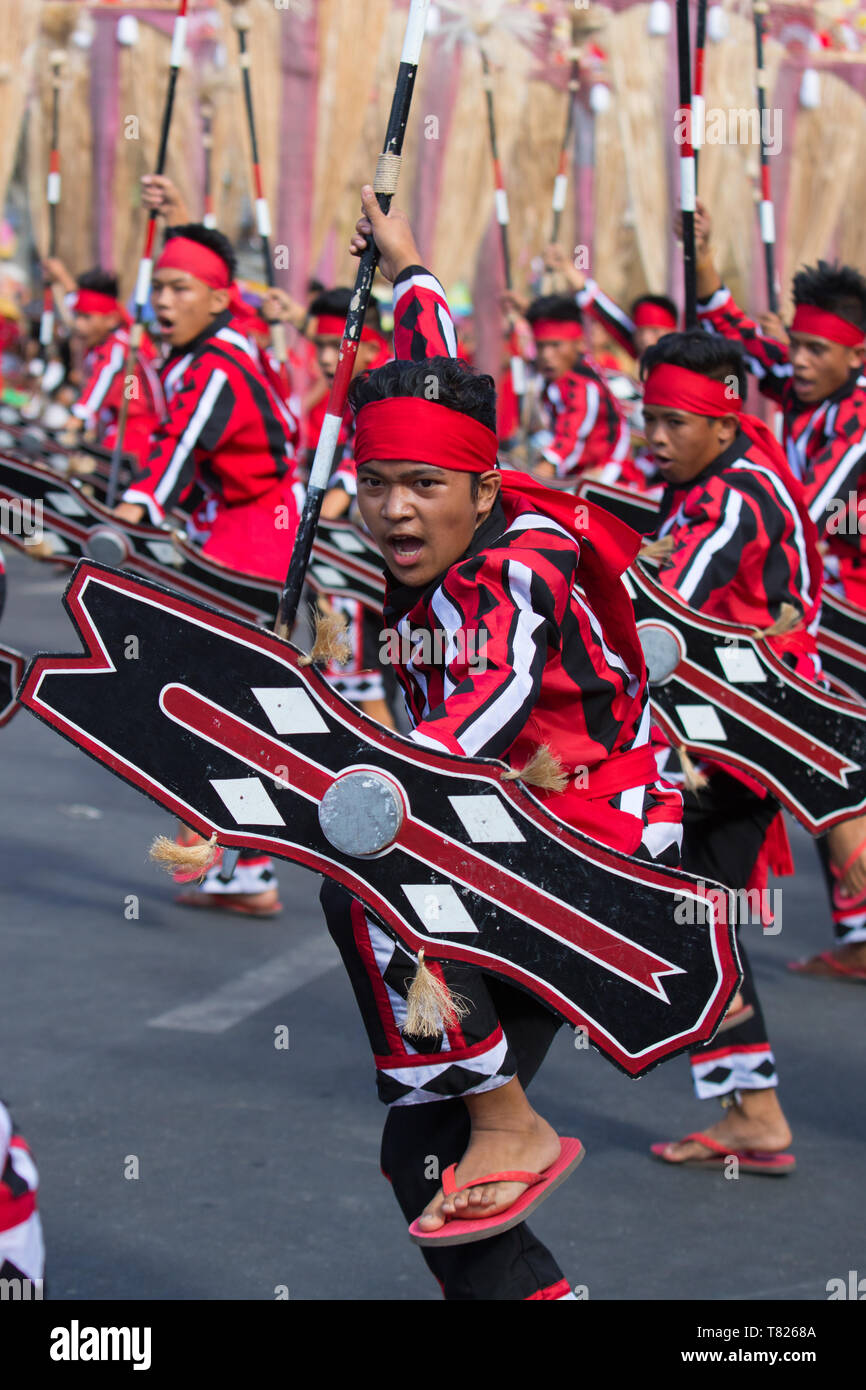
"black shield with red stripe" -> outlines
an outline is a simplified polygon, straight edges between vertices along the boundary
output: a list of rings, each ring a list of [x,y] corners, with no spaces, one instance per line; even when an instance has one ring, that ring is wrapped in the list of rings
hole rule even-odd
[[[634,1075],[712,1035],[736,987],[739,975],[730,921],[716,911],[719,891],[684,874],[608,850],[559,821],[519,784],[502,781],[503,764],[439,754],[384,729],[341,700],[290,644],[128,575],[82,561],[68,589],[66,604],[84,642],[84,656],[38,656],[28,668],[21,701],[51,726],[204,835],[216,833],[222,846],[252,848],[296,861],[345,885],[409,949],[473,964],[523,987],[572,1024],[585,1026],[592,1041],[621,1068]],[[365,839],[370,797],[387,807],[390,828],[382,842]],[[136,659],[127,659],[129,635],[137,636]]]
[[[750,628],[703,615],[655,582],[649,563],[639,560],[625,576],[649,670],[651,701],[658,721],[673,744],[684,746],[690,754],[744,770],[777,796],[812,834],[820,834],[834,824],[866,810],[866,707],[862,702],[835,695],[793,673],[765,641],[753,637]]]

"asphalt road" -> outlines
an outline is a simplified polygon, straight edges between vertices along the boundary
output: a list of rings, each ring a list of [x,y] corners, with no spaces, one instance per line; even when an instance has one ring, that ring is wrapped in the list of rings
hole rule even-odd
[[[147,859],[148,844],[168,824],[165,814],[21,710],[0,735],[2,751],[0,918],[0,1089],[38,1158],[51,1297],[84,1300],[272,1300],[281,1285],[292,1300],[440,1299],[377,1166],[383,1110],[374,1095],[372,1066],[353,996],[320,917],[317,878],[288,864],[279,866],[285,914],[278,922],[233,922],[173,905],[173,885]],[[828,1280],[866,1269],[862,1232],[864,1002],[862,987],[795,978],[785,962],[832,944],[817,856],[805,835],[795,830],[796,880],[783,881],[783,930],[771,937],[752,927],[748,940],[783,1079],[780,1093],[795,1134],[796,1175],[782,1179],[666,1169],[646,1156],[649,1144],[714,1122],[718,1107],[693,1099],[686,1062],[676,1058],[637,1082],[628,1080],[596,1053],[574,1049],[572,1034],[563,1029],[533,1089],[534,1104],[560,1131],[581,1136],[587,1160],[533,1220],[573,1283],[586,1286],[590,1300],[825,1300]],[[8,552],[9,590],[0,639],[24,651],[77,649],[60,597],[65,582],[47,566]],[[274,1046],[280,1028],[288,1029],[289,1048]]]

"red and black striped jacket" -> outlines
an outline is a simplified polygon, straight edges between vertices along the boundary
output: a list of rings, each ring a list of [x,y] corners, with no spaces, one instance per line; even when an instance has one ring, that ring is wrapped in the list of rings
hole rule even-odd
[[[109,449],[114,444],[118,418],[126,391],[125,364],[129,348],[129,331],[121,326],[110,333],[106,339],[87,353],[84,360],[85,382],[80,394],[72,409],[72,414],[84,422],[86,427],[99,432],[99,437]],[[156,360],[156,351],[150,339],[145,337],[138,352],[135,373],[136,389],[129,390],[124,443],[126,449],[135,452],[143,464],[149,451],[149,439],[164,415],[165,403]]]
[[[578,476],[588,470],[619,463],[627,459],[630,445],[630,429],[617,400],[600,375],[584,361],[554,382],[544,384],[540,399],[542,413],[547,415],[546,428],[533,435],[531,441],[546,460],[554,465],[558,478]]]
[[[674,548],[659,570],[659,582],[705,614],[766,630],[779,618],[782,603],[791,604],[805,619],[794,632],[769,639],[773,646],[795,663],[799,672],[814,680],[821,669],[814,638],[820,607],[820,557],[795,479],[782,476],[742,430],[728,448],[696,478],[678,487],[667,485],[661,508],[658,537],[671,536]]]
[[[535,791],[556,815],[612,848],[678,861],[681,840],[681,796],[658,780],[652,755],[645,665],[634,633],[635,670],[619,655],[598,603],[594,609],[577,581],[580,552],[577,540],[549,516],[514,506],[508,515],[501,500],[476,533],[464,557],[422,591],[403,586],[386,570],[385,622],[389,648],[380,655],[396,667],[416,741],[465,756],[499,757],[520,769],[543,744],[549,746],[570,778],[565,792]],[[418,362],[437,355],[456,356],[456,334],[443,288],[427,270],[412,266],[395,281],[395,354]]]
[[[563,793],[535,792],[557,816],[611,847],[634,853],[642,846],[653,858],[680,847],[680,794],[656,781],[654,763],[648,777],[637,766],[650,750],[650,718],[644,667],[632,670],[615,650],[599,606],[593,609],[576,581],[580,553],[577,541],[549,517],[529,510],[508,516],[500,501],[475,535],[464,557],[423,590],[406,588],[389,575],[384,616],[391,657],[404,692],[415,741],[471,757],[497,757],[520,769],[543,744],[550,747],[570,779]],[[623,767],[634,768],[631,781],[620,774]]]
[[[828,544],[825,566],[828,578],[840,585],[848,598],[866,608],[866,535],[848,520],[866,513],[866,376],[855,372],[840,389],[816,407],[800,405],[792,384],[793,370],[786,346],[762,334],[761,328],[740,309],[724,286],[697,309],[705,328],[742,343],[750,372],[755,376],[761,392],[779,404],[784,414],[785,448],[791,472],[802,484],[811,517]]]
[[[602,291],[594,280],[587,278],[583,289],[576,294],[576,301],[581,310],[603,326],[608,335],[633,358],[637,361],[639,354],[634,339],[635,324],[631,317],[614,301]]]
[[[146,475],[125,492],[123,501],[146,506],[151,521],[157,525],[195,482],[220,505],[250,504],[272,492],[278,480],[291,480],[298,429],[294,416],[265,378],[252,345],[224,311],[194,342],[172,352],[159,369],[167,407],[167,416],[152,436]]]

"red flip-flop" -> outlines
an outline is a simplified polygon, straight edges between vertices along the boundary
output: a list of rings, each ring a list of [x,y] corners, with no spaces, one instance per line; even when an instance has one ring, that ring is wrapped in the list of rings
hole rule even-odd
[[[530,1185],[510,1207],[492,1217],[475,1219],[447,1218],[444,1226],[433,1232],[426,1232],[420,1229],[418,1217],[409,1227],[410,1238],[417,1244],[443,1247],[483,1240],[506,1231],[521,1223],[559,1185],[570,1175],[583,1159],[585,1150],[581,1142],[574,1138],[560,1138],[560,1157],[542,1173],[515,1170],[496,1173],[478,1178],[459,1187],[455,1183],[456,1165],[451,1165],[442,1172],[442,1188],[445,1196],[474,1187],[500,1181],[524,1182]]]
[[[651,1144],[650,1151],[655,1158],[672,1166],[702,1168],[717,1171],[723,1168],[726,1161],[731,1157],[736,1158],[740,1171],[780,1176],[789,1174],[796,1169],[795,1155],[786,1153],[731,1149],[702,1132],[687,1134],[682,1140]],[[688,1141],[697,1141],[712,1151],[706,1158],[674,1159],[666,1154],[670,1142],[684,1143]]]
[[[826,951],[806,960],[789,962],[788,967],[792,972],[817,978],[848,980],[854,982],[866,982],[866,968],[845,965],[834,957],[831,951]]]

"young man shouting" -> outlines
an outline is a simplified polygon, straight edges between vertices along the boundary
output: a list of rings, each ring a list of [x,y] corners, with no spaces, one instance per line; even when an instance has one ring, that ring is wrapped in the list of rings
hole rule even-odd
[[[739,345],[699,332],[669,334],[643,355],[646,438],[667,484],[658,534],[671,548],[658,573],[659,582],[702,613],[765,630],[777,623],[786,604],[799,618],[789,629],[767,639],[783,659],[806,679],[817,679],[821,667],[813,635],[820,606],[821,566],[816,534],[802,491],[769,429],[742,409],[747,377]],[[691,1054],[693,1076],[699,1098],[719,1098],[729,1105],[721,1122],[680,1142],[654,1145],[653,1152],[665,1162],[718,1168],[734,1153],[742,1170],[782,1175],[794,1168],[793,1156],[785,1152],[792,1137],[776,1095],[776,1069],[747,956],[740,944],[744,983],[723,1032]],[[768,862],[779,871],[792,872],[777,803],[748,775],[713,764],[706,788],[685,793],[683,867],[697,876],[718,881],[732,889],[765,888]],[[853,824],[862,838],[864,823],[861,818],[836,829],[846,835]]]
[[[784,344],[767,335],[734,301],[715,268],[711,245],[711,222],[706,208],[700,204],[696,221],[698,314],[705,328],[742,344],[747,365],[763,393],[783,409],[784,444],[790,469],[802,485],[809,511],[823,543],[826,586],[866,611],[866,536],[859,525],[849,526],[847,518],[866,509],[866,375],[862,374],[866,347],[866,280],[855,268],[822,263],[799,271],[793,281],[794,315]],[[834,854],[829,840],[818,843],[830,890],[838,947],[791,966],[805,974],[866,980],[866,843],[855,835],[855,821],[837,829],[837,849],[844,840],[844,853]],[[840,862],[845,867],[842,879],[836,869]]]
[[[398,667],[416,742],[460,755],[500,757],[519,769],[545,743],[564,766],[589,769],[588,786],[540,794],[551,811],[614,849],[677,862],[680,795],[659,785],[651,746],[645,670],[630,605],[618,577],[634,552],[632,533],[590,508],[588,528],[578,531],[572,501],[525,476],[498,470],[493,381],[451,357],[425,358],[416,311],[398,315],[395,346],[399,360],[353,383],[350,398],[356,413],[355,453],[360,511],[387,564],[384,626],[441,639],[419,643],[410,663]],[[382,1144],[382,1167],[447,1299],[555,1299],[571,1296],[562,1271],[524,1222],[508,1227],[510,1208],[534,1185],[542,1192],[581,1156],[578,1141],[562,1140],[529,1103],[525,1091],[560,1026],[554,1016],[526,995],[474,968],[436,962],[439,980],[467,1001],[468,1013],[430,1038],[407,1034],[407,998],[416,960],[341,888],[326,882],[321,894],[330,930],[343,956],[375,1056],[379,1096],[390,1107]],[[403,216],[382,214],[369,188],[354,250],[372,233],[382,254],[380,269],[395,285],[395,300],[411,307],[418,287],[431,285]],[[443,1186],[426,1159],[437,1155]],[[450,1244],[455,1225],[464,1244]]]

